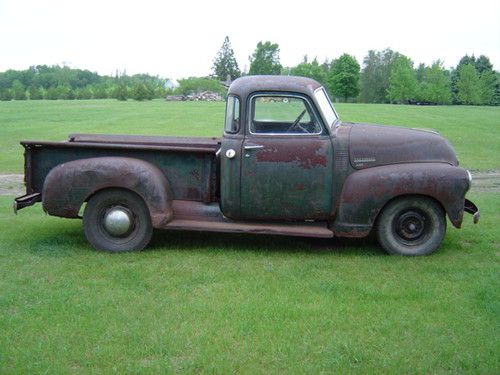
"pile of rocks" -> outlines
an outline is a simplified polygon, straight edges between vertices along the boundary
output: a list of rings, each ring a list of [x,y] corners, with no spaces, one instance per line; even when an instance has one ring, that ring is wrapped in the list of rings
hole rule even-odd
[[[220,95],[214,92],[209,91],[205,91],[205,92],[189,95],[167,95],[166,98],[167,101],[222,101],[223,99]]]

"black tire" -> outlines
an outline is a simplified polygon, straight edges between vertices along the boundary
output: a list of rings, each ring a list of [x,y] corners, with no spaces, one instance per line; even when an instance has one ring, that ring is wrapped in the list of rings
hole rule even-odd
[[[411,256],[418,256],[427,255],[435,251],[440,245],[446,233],[446,222],[445,213],[440,205],[432,199],[424,197],[403,197],[390,202],[383,210],[378,219],[377,228],[377,240],[387,253],[392,254]]]
[[[144,249],[149,244],[153,232],[149,210],[141,197],[130,191],[118,189],[110,189],[99,192],[90,198],[85,208],[83,218],[83,223],[85,235],[90,244],[96,249],[111,252],[124,252]],[[122,226],[119,234],[115,228],[112,228],[114,233],[110,232],[110,215],[111,213],[118,214],[122,221],[118,223]],[[125,218],[126,228],[123,227],[123,218]],[[117,221],[111,223],[117,224]]]

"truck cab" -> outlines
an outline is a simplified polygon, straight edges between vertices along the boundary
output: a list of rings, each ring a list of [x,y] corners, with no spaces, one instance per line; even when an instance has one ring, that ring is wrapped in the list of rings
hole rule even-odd
[[[327,220],[331,215],[333,195],[333,146],[331,131],[339,121],[324,89],[314,81],[303,78],[288,79],[288,77],[273,76],[261,79],[245,78],[239,79],[231,86],[228,94],[224,132],[221,144],[221,209],[225,216],[235,219],[268,220]]]

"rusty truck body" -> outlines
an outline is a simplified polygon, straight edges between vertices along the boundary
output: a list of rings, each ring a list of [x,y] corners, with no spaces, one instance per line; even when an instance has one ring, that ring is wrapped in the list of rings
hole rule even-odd
[[[256,233],[314,237],[363,237],[375,230],[380,244],[389,253],[407,255],[425,255],[437,249],[445,235],[446,215],[456,228],[461,227],[464,211],[474,215],[474,222],[480,217],[477,207],[464,197],[471,186],[471,174],[460,167],[454,150],[445,139],[433,131],[341,122],[324,88],[316,81],[301,77],[257,76],[237,79],[229,87],[223,138],[196,138],[74,134],[62,142],[24,141],[26,195],[14,199],[15,211],[41,201],[46,214],[67,218],[83,218],[85,236],[95,248],[116,252],[143,249],[150,241],[153,228],[162,229]]]

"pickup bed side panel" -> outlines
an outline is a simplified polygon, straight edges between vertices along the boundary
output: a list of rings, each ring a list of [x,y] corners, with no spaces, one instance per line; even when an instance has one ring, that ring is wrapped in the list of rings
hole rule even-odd
[[[453,225],[458,228],[461,226],[463,215],[465,194],[470,187],[467,172],[461,168],[442,163],[419,163],[415,164],[395,164],[365,169],[352,173],[345,181],[340,198],[338,210],[332,228],[337,236],[356,237],[366,236],[370,231],[381,209],[391,200],[399,196],[410,195],[422,195],[434,198],[442,205]]]
[[[51,170],[45,180],[42,193],[43,207],[48,214],[56,216],[73,218],[78,217],[78,213],[83,202],[96,192],[108,188],[123,188],[133,191],[143,198],[149,209],[154,227],[161,227],[171,220],[173,215],[172,206],[172,192],[165,176],[159,168],[147,162],[138,159],[119,157],[102,157],[77,160],[61,164]]]
[[[70,142],[39,143],[33,142],[24,145],[29,150],[30,160],[29,171],[27,165],[26,176],[30,178],[26,185],[30,193],[37,192],[42,192],[45,178],[52,169],[60,164],[82,159],[105,157],[122,157],[143,160],[155,166],[163,172],[169,182],[174,199],[201,201],[208,203],[217,199],[216,194],[215,151],[202,151],[170,150],[163,147],[144,146],[124,145],[92,144],[82,144]]]

